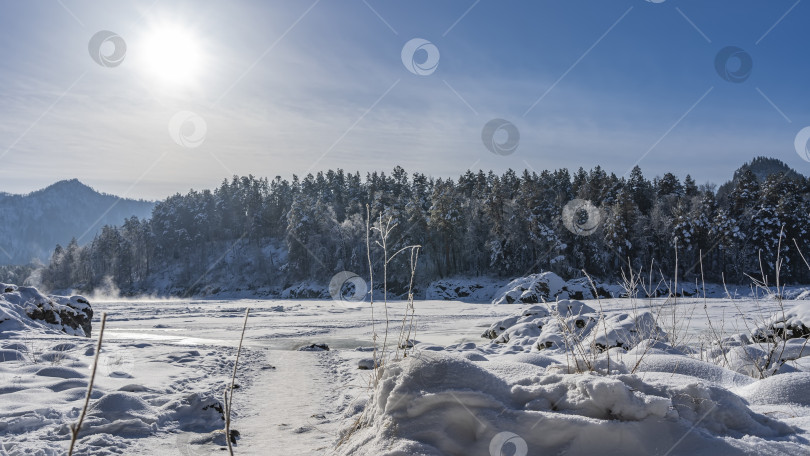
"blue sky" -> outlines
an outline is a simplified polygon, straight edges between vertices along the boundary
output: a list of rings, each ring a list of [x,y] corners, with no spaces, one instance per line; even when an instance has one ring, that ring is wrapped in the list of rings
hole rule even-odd
[[[775,156],[807,175],[810,167],[794,150],[795,135],[810,124],[810,63],[806,50],[810,37],[810,1],[671,0],[655,3],[642,0],[406,1],[368,0],[91,2],[70,0],[29,2],[0,1],[0,191],[27,192],[74,176],[102,191],[134,197],[159,198],[191,188],[212,188],[230,174],[289,177],[339,167],[350,171],[389,170],[396,165],[435,176],[456,176],[468,169],[547,169],[601,166],[622,176],[637,162],[649,178],[670,171],[684,177],[688,172],[700,182],[723,183],[739,165],[758,155]],[[481,140],[481,128],[494,117],[511,121],[521,133],[517,150],[507,157],[490,153]],[[108,67],[96,63],[87,51],[90,38],[103,29],[116,33],[127,43],[122,64]],[[439,52],[438,67],[429,75],[412,74],[403,64],[401,50],[413,38],[428,40]],[[742,83],[727,82],[716,72],[715,57],[726,46],[737,46],[750,56],[754,67]],[[188,115],[173,139],[168,126],[179,112],[191,112],[204,122],[192,148],[176,143],[177,135],[194,137],[194,127]],[[112,52],[109,42],[100,54]]]

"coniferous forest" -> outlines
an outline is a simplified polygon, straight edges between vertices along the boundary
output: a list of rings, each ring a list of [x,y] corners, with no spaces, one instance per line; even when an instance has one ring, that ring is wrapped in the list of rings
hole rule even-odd
[[[249,287],[285,287],[307,281],[326,285],[335,273],[346,269],[367,278],[366,231],[367,204],[372,224],[395,222],[388,241],[389,253],[409,244],[422,245],[416,282],[421,286],[441,278],[460,276],[491,276],[505,279],[550,270],[565,278],[581,277],[583,271],[602,280],[617,280],[628,267],[673,277],[677,263],[678,277],[692,281],[702,273],[708,282],[747,283],[746,274],[761,278],[762,270],[773,277],[777,253],[783,261],[780,274],[783,281],[810,283],[810,277],[799,251],[809,255],[810,188],[808,180],[774,159],[759,158],[737,170],[732,180],[721,186],[697,183],[688,175],[682,180],[670,173],[649,180],[637,165],[625,178],[606,173],[602,168],[515,173],[468,172],[455,179],[433,178],[396,167],[390,174],[374,172],[363,177],[338,169],[290,180],[235,176],[215,189],[177,194],[157,203],[149,220],[130,218],[118,227],[107,226],[88,245],[57,246],[41,280],[50,289],[72,288],[87,291],[111,282],[124,293],[140,293],[159,285],[175,293],[195,293],[221,280],[242,281]],[[408,259],[402,254],[388,266],[394,288],[405,285]],[[564,208],[574,200],[578,205],[566,224]],[[382,258],[380,247],[372,243],[372,256]]]

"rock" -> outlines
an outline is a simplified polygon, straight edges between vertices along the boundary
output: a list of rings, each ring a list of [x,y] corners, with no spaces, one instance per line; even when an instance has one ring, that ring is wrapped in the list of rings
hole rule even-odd
[[[324,286],[308,282],[305,282],[289,287],[283,290],[281,294],[281,298],[286,299],[326,299],[330,298],[329,290]]]
[[[330,349],[328,345],[324,343],[325,344],[316,344],[314,343],[307,346],[302,347],[297,350],[302,351],[330,351]]]
[[[363,370],[370,370],[374,368],[374,360],[370,358],[365,358],[367,359],[362,359],[358,361],[358,369]]]
[[[588,299],[618,297],[621,293],[620,287],[596,283],[592,284],[586,277],[566,281],[553,272],[544,272],[512,280],[508,285],[500,289],[495,295],[494,304],[510,304],[519,303],[530,304],[547,302],[559,299]]]
[[[82,297],[75,296],[71,298],[53,297],[57,299],[61,298],[63,304],[58,303],[53,300],[37,303],[26,309],[28,316],[35,320],[42,320],[52,325],[61,325],[66,326],[75,330],[79,328],[83,330],[85,336],[90,338],[91,330],[91,323],[93,312],[87,300]]]
[[[38,326],[56,330],[69,334],[90,337],[93,311],[87,299],[81,296],[45,296],[34,287],[17,287],[16,285],[0,284],[0,289],[5,290],[0,296],[0,323],[12,320],[11,324],[0,326],[0,331],[7,329],[22,329],[34,326]]]
[[[430,283],[425,290],[425,300],[447,300],[480,303],[486,303],[491,302],[494,295],[503,285],[499,279],[492,277],[481,276],[477,277],[455,277],[437,280]]]
[[[764,328],[759,328],[752,334],[754,342],[772,342],[775,340],[787,340],[797,338],[802,338],[806,339],[810,338],[810,302],[804,302],[782,312],[778,312],[771,317]]]

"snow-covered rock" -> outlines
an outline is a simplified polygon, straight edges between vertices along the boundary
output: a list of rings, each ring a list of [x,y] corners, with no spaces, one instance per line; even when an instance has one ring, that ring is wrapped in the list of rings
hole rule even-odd
[[[579,278],[566,281],[553,272],[545,272],[515,279],[496,293],[493,304],[534,303],[539,303],[561,299],[594,299],[598,297],[608,298],[614,296],[619,296],[622,292],[621,287],[595,283],[596,293],[594,293],[594,287],[587,278]]]
[[[529,347],[536,350],[580,348],[580,354],[601,352],[612,348],[631,349],[642,342],[659,341],[664,342],[668,340],[667,334],[657,323],[655,316],[649,311],[633,313],[618,313],[604,317],[593,308],[579,301],[571,300],[562,300],[552,303],[535,305],[521,311],[517,314],[495,322],[482,334],[483,338],[491,339],[494,344]]]
[[[330,349],[328,345],[324,343],[318,344],[319,343],[315,343],[305,346],[299,348],[298,351],[330,351]]]
[[[762,342],[770,341],[777,339],[810,338],[810,302],[803,302],[783,312],[778,312],[769,319],[765,328],[759,328],[753,335],[755,341]]]
[[[310,282],[303,282],[287,288],[282,291],[280,297],[283,299],[326,299],[330,298],[328,287],[318,284]]]
[[[543,272],[545,273],[535,274],[513,280],[503,289],[497,295],[493,303],[497,304],[528,303],[539,303],[553,300],[564,292],[565,281],[557,275],[551,272]]]
[[[667,333],[659,326],[653,314],[649,310],[636,315],[625,313],[616,314],[608,317],[595,329],[596,333],[593,343],[600,349],[617,347],[627,349],[633,348],[643,341],[667,341]]]
[[[497,280],[489,277],[477,277],[473,278],[459,277],[439,280],[432,282],[426,287],[425,294],[425,299],[430,300],[449,300],[467,302],[485,303],[491,302],[496,292],[503,286],[503,282]]]
[[[17,331],[29,328],[39,328],[52,331],[57,331],[72,335],[90,337],[93,311],[87,299],[81,296],[45,296],[34,287],[19,287],[15,285],[0,283],[0,333],[7,331]]]

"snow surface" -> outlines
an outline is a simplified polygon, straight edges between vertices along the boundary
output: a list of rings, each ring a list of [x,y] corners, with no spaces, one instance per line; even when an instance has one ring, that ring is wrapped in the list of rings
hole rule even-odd
[[[374,369],[373,328],[378,332],[378,360],[384,339],[383,304],[375,302],[373,326],[369,303],[324,300],[286,301],[228,300],[144,300],[93,302],[94,314],[109,313],[91,406],[76,454],[176,455],[221,454],[224,442],[221,408],[223,391],[230,378],[245,306],[252,309],[237,376],[232,427],[240,432],[235,453],[248,455],[289,454],[402,455],[407,454],[498,455],[502,454],[633,455],[809,454],[810,440],[810,360],[797,339],[783,343],[782,358],[792,371],[761,378],[757,372],[740,373],[719,360],[738,347],[771,348],[733,335],[773,314],[771,306],[754,300],[694,299],[664,300],[603,299],[584,302],[563,301],[546,304],[486,305],[449,301],[417,301],[414,345],[407,358],[384,363],[377,388],[371,388]],[[0,337],[0,454],[64,454],[69,438],[68,426],[76,420],[86,391],[96,339],[58,333],[49,328],[27,327]],[[389,305],[390,326],[398,329],[406,306],[399,301]],[[739,344],[720,347],[712,343],[706,313],[719,337]],[[313,344],[328,344],[330,351],[299,351]],[[397,341],[390,333],[386,345],[392,357]],[[537,343],[547,337],[558,342],[549,347]],[[495,338],[482,338],[481,333],[495,329]]]

